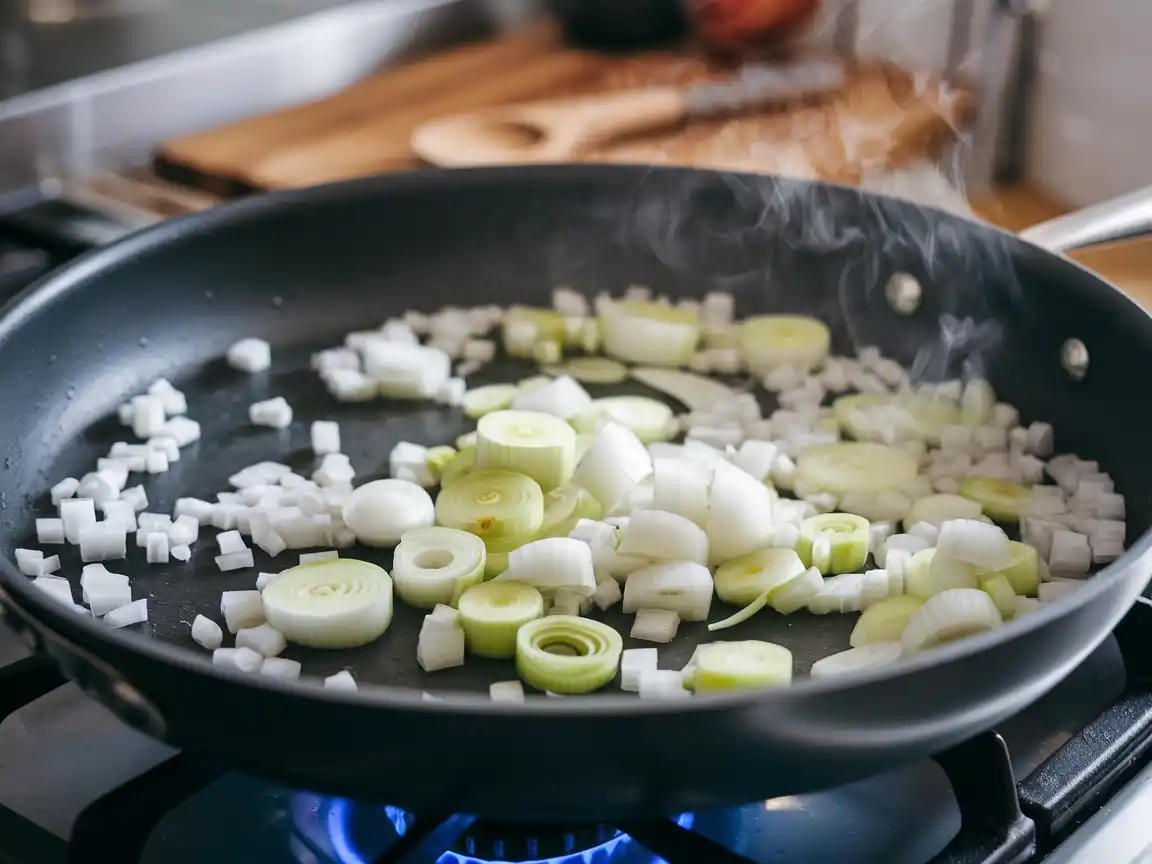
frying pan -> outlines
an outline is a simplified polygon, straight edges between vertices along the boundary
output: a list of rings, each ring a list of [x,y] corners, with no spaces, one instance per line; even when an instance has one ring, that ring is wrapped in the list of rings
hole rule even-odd
[[[1121,293],[1075,263],[994,228],[910,203],[835,186],[693,170],[584,165],[412,173],[253,198],[164,224],[89,255],[32,287],[0,316],[0,517],[0,600],[7,622],[125,721],[173,744],[296,786],[427,810],[546,820],[644,816],[726,805],[840,784],[949,747],[1009,716],[1053,687],[1108,635],[1149,580],[1152,467],[1147,440],[1147,406],[1152,404],[1152,320]],[[309,353],[411,308],[431,311],[451,303],[546,304],[553,285],[617,291],[636,282],[677,297],[724,289],[735,295],[739,312],[806,312],[830,323],[838,353],[873,344],[928,378],[981,370],[1025,418],[1052,421],[1060,450],[1099,460],[1127,499],[1130,549],[1076,592],[1006,627],[867,674],[796,683],[791,688],[655,703],[609,691],[589,697],[492,704],[486,686],[512,676],[510,664],[470,659],[464,667],[425,676],[414,661],[420,614],[401,607],[383,639],[353,652],[289,651],[312,677],[351,668],[362,690],[348,694],[221,670],[190,641],[189,624],[198,612],[218,618],[220,591],[252,588],[257,572],[289,566],[259,555],[255,570],[220,574],[211,562],[215,544],[205,537],[190,563],[149,567],[139,554],[111,566],[132,576],[135,597],[150,597],[150,622],[119,631],[55,605],[12,566],[11,549],[32,543],[33,518],[50,512],[47,490],[56,479],[82,474],[124,433],[114,418],[116,406],[162,375],[182,389],[205,434],[168,473],[145,479],[152,510],[169,512],[178,495],[211,496],[238,468],[273,457],[310,472],[307,421],[336,418],[360,481],[386,474],[388,452],[397,440],[444,443],[470,428],[455,411],[416,403],[337,404],[307,368]],[[845,646],[854,617],[761,614],[742,626],[737,637],[779,641],[794,650],[799,671]],[[1147,227],[1144,194],[1097,214],[1095,223],[1068,222],[1048,230],[1047,243],[1099,239]],[[228,344],[256,334],[274,343],[274,365],[266,375],[238,375],[220,359]],[[272,394],[287,397],[298,419],[284,433],[249,426],[245,407]],[[687,624],[660,656],[663,669],[683,666],[705,631]],[[64,573],[77,581],[81,565],[73,548],[63,551]],[[388,566],[379,549],[348,552]]]

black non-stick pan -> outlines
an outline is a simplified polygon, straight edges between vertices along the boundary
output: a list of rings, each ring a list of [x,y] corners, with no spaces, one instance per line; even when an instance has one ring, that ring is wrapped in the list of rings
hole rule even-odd
[[[950,746],[1014,713],[1055,685],[1111,631],[1149,579],[1152,469],[1148,431],[1152,398],[1152,320],[1122,294],[1076,264],[998,230],[927,208],[839,187],[702,171],[583,166],[416,173],[254,198],[160,226],[84,258],[31,289],[0,317],[0,543],[0,602],[8,622],[123,718],[168,742],[301,787],[392,802],[408,808],[546,820],[662,814],[716,806],[843,783]],[[488,701],[487,686],[512,675],[510,664],[471,660],[462,668],[424,676],[414,660],[419,613],[401,608],[384,638],[360,650],[327,653],[289,649],[310,679],[290,684],[216,669],[190,639],[189,624],[198,612],[218,618],[221,591],[252,588],[258,571],[288,567],[296,557],[258,558],[255,570],[220,574],[212,562],[214,543],[201,541],[191,563],[149,566],[139,554],[111,566],[132,576],[135,597],[149,597],[150,622],[118,631],[55,605],[12,566],[12,549],[33,543],[33,518],[51,514],[47,491],[53,481],[85,472],[122,434],[114,408],[161,375],[183,390],[205,434],[168,473],[145,480],[152,509],[169,511],[178,495],[211,496],[242,466],[272,458],[309,472],[308,421],[337,418],[359,480],[383,476],[395,441],[448,442],[471,426],[454,410],[417,403],[336,404],[308,367],[309,353],[409,309],[434,310],[446,304],[545,304],[554,285],[617,292],[636,282],[676,297],[731,290],[741,313],[793,311],[818,315],[832,327],[838,353],[873,344],[928,378],[986,372],[1002,399],[1055,426],[1059,448],[1102,463],[1128,501],[1129,551],[1074,593],[1006,627],[868,674],[796,683],[791,688],[654,703],[618,693],[511,704]],[[809,616],[759,615],[733,634],[789,645],[803,673],[816,658],[844,649],[854,616]],[[274,367],[263,377],[235,374],[220,358],[232,341],[256,334],[274,344]],[[248,425],[246,406],[283,394],[295,408],[296,422],[282,433]],[[706,636],[702,625],[688,625],[660,655],[663,668],[678,668]],[[323,690],[317,679],[349,666],[360,682],[358,694]],[[63,572],[76,581],[81,563],[68,547]],[[386,553],[349,551],[388,566]]]

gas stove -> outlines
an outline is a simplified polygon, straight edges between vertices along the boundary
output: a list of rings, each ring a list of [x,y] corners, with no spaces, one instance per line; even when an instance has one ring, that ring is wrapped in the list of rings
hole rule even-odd
[[[452,812],[450,800],[438,813],[412,813],[383,802],[353,801],[282,787],[234,772],[194,753],[177,752],[130,729],[63,679],[50,661],[30,655],[16,637],[0,625],[0,864],[187,864],[210,861],[219,864],[480,864],[488,862],[535,862],[551,864],[1051,864],[1152,864],[1152,633],[1152,608],[1138,603],[1117,630],[1062,684],[1024,712],[947,752],[844,787],[757,802],[719,811],[669,814],[666,818],[601,824],[544,825],[497,822]],[[40,200],[19,208],[0,208],[0,302],[76,255],[124,234],[124,226],[60,200]],[[563,748],[551,769],[563,771]]]

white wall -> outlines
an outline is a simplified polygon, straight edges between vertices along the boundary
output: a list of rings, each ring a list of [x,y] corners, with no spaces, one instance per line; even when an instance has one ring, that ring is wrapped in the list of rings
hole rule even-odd
[[[1038,79],[1034,98],[1027,169],[1029,182],[1079,207],[1152,183],[1152,0],[1054,0],[1041,28]]]

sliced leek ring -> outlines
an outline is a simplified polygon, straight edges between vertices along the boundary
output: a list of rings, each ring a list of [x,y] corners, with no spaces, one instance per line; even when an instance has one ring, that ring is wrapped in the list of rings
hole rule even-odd
[[[924,497],[915,501],[904,518],[904,525],[907,530],[921,521],[939,528],[944,522],[956,519],[975,519],[980,517],[981,509],[978,503],[962,496],[941,493]]]
[[[738,341],[740,354],[746,366],[755,374],[762,375],[774,368],[786,365],[809,369],[820,363],[829,353],[831,340],[829,328],[822,322],[814,318],[794,315],[762,315],[745,319],[740,327]]]
[[[737,391],[708,377],[680,370],[650,367],[637,367],[630,370],[631,377],[640,383],[665,394],[682,403],[692,412],[707,413],[717,406],[730,401],[738,395]]]
[[[959,495],[978,503],[983,514],[999,522],[1019,522],[1021,513],[1031,499],[1031,492],[1029,488],[1009,481],[991,477],[974,475],[966,478],[960,486]]]
[[[611,357],[627,362],[660,366],[684,366],[691,359],[699,339],[700,328],[697,314],[693,311],[652,302],[624,300],[608,304],[601,316],[602,333],[604,352]]]
[[[777,612],[787,615],[805,608],[812,599],[820,593],[824,586],[824,581],[818,569],[812,566],[799,576],[774,592],[770,598],[771,605]]]
[[[475,469],[475,447],[461,448],[455,455],[444,464],[440,471],[439,480],[441,487],[446,487]]]
[[[519,473],[535,479],[544,493],[567,483],[575,467],[576,437],[572,427],[558,417],[540,412],[509,410],[489,413],[480,419],[477,429],[478,435],[474,466],[480,470],[499,470]]]
[[[804,566],[817,566],[824,574],[838,574],[854,572],[863,566],[869,554],[870,532],[870,523],[861,516],[844,513],[828,513],[811,517],[803,521],[796,551]],[[831,547],[827,568],[821,567],[813,558],[814,544],[822,537],[827,539]]]
[[[839,498],[850,492],[876,493],[904,487],[916,479],[918,467],[917,459],[902,449],[874,443],[845,442],[810,447],[800,452],[796,464],[796,482],[819,492],[828,492]]]
[[[679,428],[672,411],[667,405],[654,399],[637,396],[619,396],[596,399],[589,408],[570,420],[577,433],[593,434],[602,419],[610,419],[632,430],[637,437],[646,444],[671,440],[678,434]]]
[[[960,411],[952,402],[920,396],[871,394],[857,394],[838,398],[832,405],[841,430],[858,441],[920,440],[939,445],[943,428],[960,423]]]
[[[532,347],[526,347],[516,340],[510,339],[510,329],[518,325],[529,324],[536,328],[534,342],[552,341],[562,345],[565,341],[566,329],[564,316],[553,309],[518,306],[513,306],[506,311],[503,317],[504,350],[510,355],[530,359],[532,355]]]
[[[439,481],[442,476],[444,469],[458,454],[457,448],[445,445],[433,447],[428,449],[425,455],[425,462],[434,477]]]
[[[576,695],[594,692],[609,683],[616,675],[623,647],[622,637],[614,628],[597,621],[576,616],[553,615],[524,624],[516,634],[516,671],[525,682],[540,690],[566,695]]]
[[[394,553],[392,577],[397,595],[405,602],[418,608],[431,609],[438,605],[454,605],[463,591],[482,582],[487,558],[483,541],[473,534],[453,528],[430,527],[405,533]]]
[[[977,568],[969,563],[954,560],[944,555],[937,554],[937,549],[930,548],[918,552],[907,561],[906,578],[906,589],[908,594],[924,598],[928,598],[948,590],[959,589],[974,589],[978,588]]]
[[[462,405],[463,411],[469,417],[477,419],[493,412],[505,410],[509,407],[519,391],[516,385],[502,384],[493,384],[466,391]]]
[[[911,616],[900,640],[907,652],[921,651],[997,628],[1003,624],[1002,616],[989,595],[979,589],[956,589],[942,592],[929,599]]]
[[[375,640],[386,631],[391,621],[393,608],[393,585],[388,573],[374,564],[350,558],[338,558],[312,562],[283,571],[267,585],[261,595],[266,621],[292,642],[309,647],[334,649],[359,647]]]
[[[860,616],[850,636],[849,644],[855,648],[877,643],[899,642],[902,634],[911,616],[926,602],[924,598],[910,595],[898,595],[883,599],[869,606]]]
[[[581,357],[569,360],[566,364],[558,369],[559,374],[567,374],[578,381],[597,384],[620,384],[628,378],[628,368],[618,361],[602,357]]]
[[[601,506],[584,488],[572,485],[568,485],[549,491],[544,497],[544,507],[543,522],[536,539],[555,537],[567,537],[580,520],[599,520],[603,514]]]
[[[829,677],[887,665],[899,659],[903,652],[903,645],[898,641],[893,642],[877,642],[854,648],[823,658],[812,666],[810,674],[812,678]]]
[[[721,692],[777,686],[787,686],[792,682],[793,660],[791,652],[786,647],[766,642],[749,640],[745,641],[713,643],[700,647],[695,658],[695,672],[691,683],[697,693]]]
[[[1016,606],[1016,593],[1007,578],[1001,574],[980,579],[980,589],[989,595],[1002,617],[1006,619],[1014,617]]]
[[[1039,560],[1037,550],[1033,547],[1017,541],[1009,541],[1011,560],[1007,566],[995,571],[981,570],[976,574],[982,580],[997,576],[1004,576],[1016,594],[1022,596],[1036,596],[1040,581]]]
[[[760,597],[764,597],[766,602],[770,594],[800,576],[806,568],[799,555],[791,549],[769,548],[749,553],[726,562],[715,571],[714,582],[716,595],[722,602],[743,606],[754,602]]]
[[[439,525],[469,532],[483,539],[491,550],[493,543],[510,544],[504,551],[530,541],[539,531],[543,521],[543,494],[538,483],[527,475],[495,470],[477,470],[464,475],[443,487],[436,500],[436,520]]]
[[[516,654],[517,634],[522,626],[545,615],[543,597],[537,588],[521,583],[508,581],[504,582],[488,582],[466,589],[458,599],[459,620],[464,633],[468,651],[479,656],[494,658],[511,658]]]

